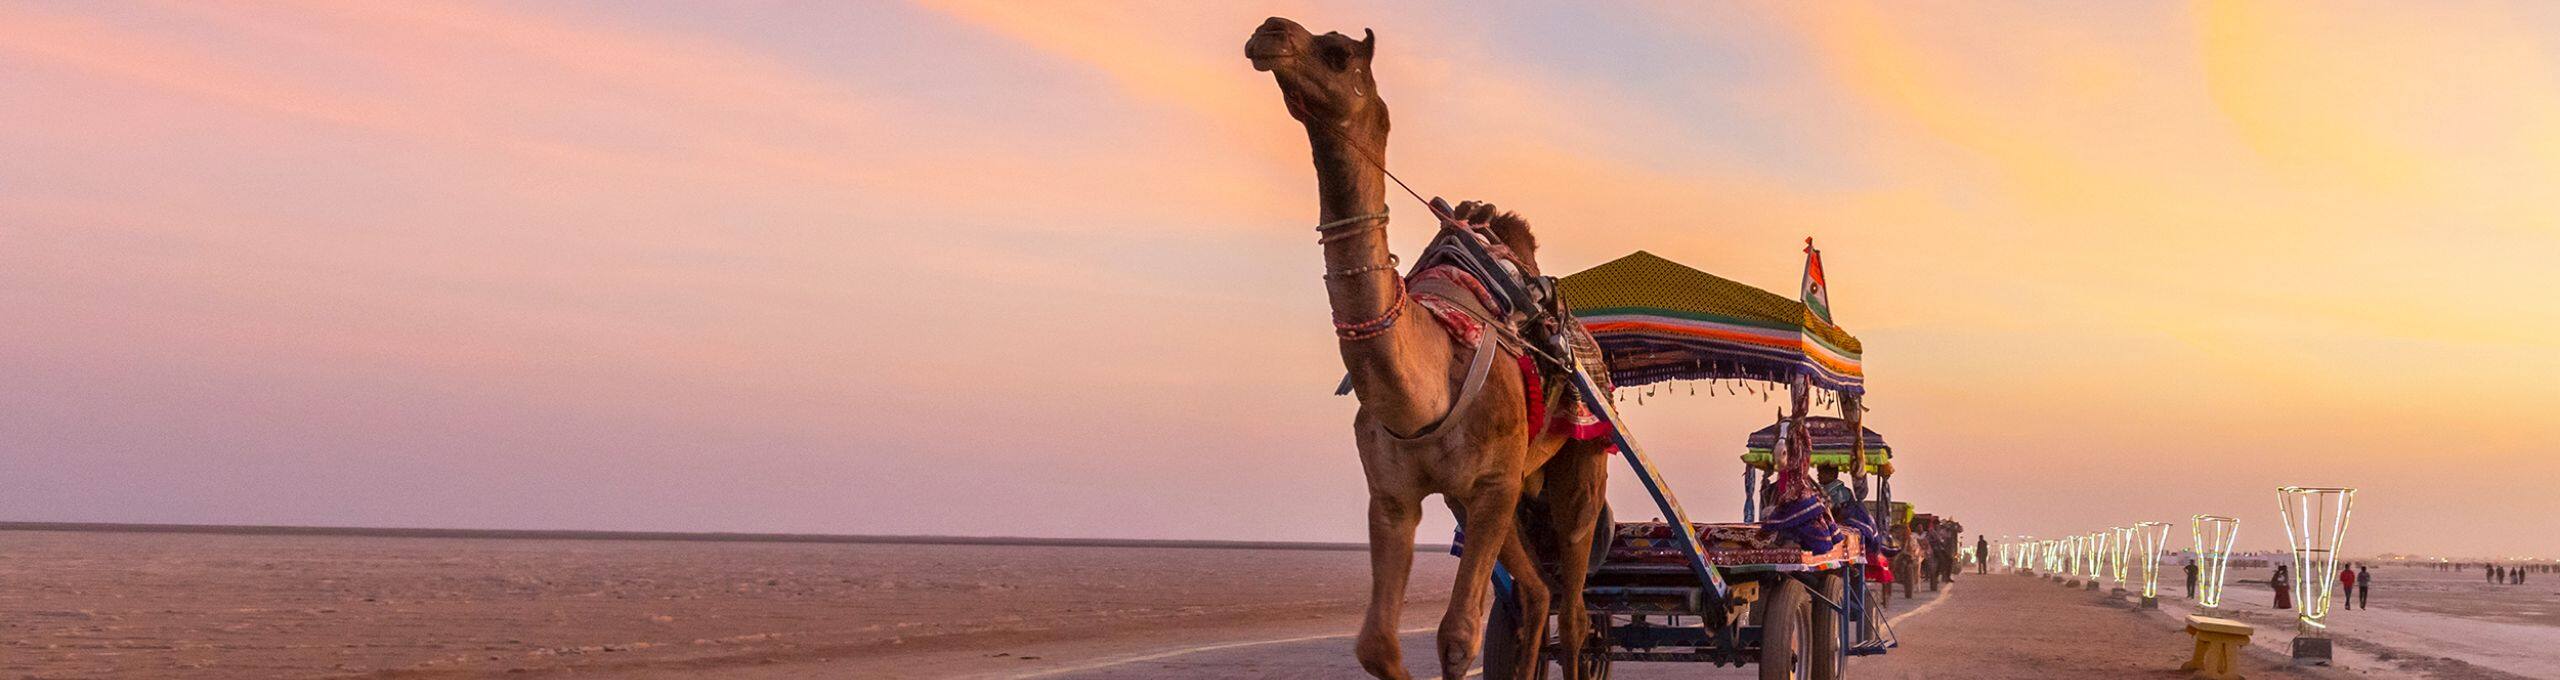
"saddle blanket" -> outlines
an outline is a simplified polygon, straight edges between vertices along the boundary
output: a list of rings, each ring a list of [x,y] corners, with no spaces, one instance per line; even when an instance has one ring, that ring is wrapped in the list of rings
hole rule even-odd
[[[1445,264],[1421,269],[1409,277],[1409,296],[1449,333],[1454,343],[1461,347],[1479,347],[1498,307],[1495,297],[1469,269]],[[1609,434],[1608,424],[1584,405],[1566,381],[1550,381],[1533,355],[1514,349],[1524,388],[1528,422],[1543,424],[1544,432],[1560,432],[1575,440],[1603,439]],[[1605,363],[1598,344],[1576,319],[1562,318],[1569,350],[1579,358],[1582,365],[1598,370],[1594,380],[1608,390]],[[1561,408],[1549,413],[1549,396],[1561,397]],[[1566,391],[1550,396],[1547,386],[1552,382]]]

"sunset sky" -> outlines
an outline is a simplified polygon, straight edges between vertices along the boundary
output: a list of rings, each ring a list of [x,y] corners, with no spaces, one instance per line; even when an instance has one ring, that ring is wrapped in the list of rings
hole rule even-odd
[[[1902,453],[1896,495],[1994,534],[2057,534],[2149,520],[2239,515],[2244,547],[2281,547],[2273,488],[2289,483],[2363,488],[2347,551],[2560,556],[2546,537],[2560,492],[2560,5],[2111,3],[1630,5],[1271,3],[135,3],[0,4],[0,519],[1360,541],[1364,498],[1321,287],[1305,136],[1240,46],[1265,15],[1379,38],[1375,69],[1395,120],[1390,163],[1423,192],[1493,201],[1534,221],[1549,272],[1573,271],[1640,249],[1792,296],[1806,236],[1823,244],[1837,319],[1866,342],[1872,424]],[[1738,518],[1742,435],[1772,418],[1775,402],[1682,394],[1628,408],[1637,432],[1702,521]],[[1391,229],[1409,259],[1429,226],[1408,216]],[[1619,474],[1619,514],[1650,516],[1639,490]]]

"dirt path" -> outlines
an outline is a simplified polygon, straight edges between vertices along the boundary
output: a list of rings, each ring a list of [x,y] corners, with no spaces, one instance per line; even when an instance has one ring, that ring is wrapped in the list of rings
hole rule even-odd
[[[2025,680],[2067,677],[2144,678],[2186,678],[2177,668],[2190,652],[2193,643],[2166,615],[2105,603],[2100,594],[2072,589],[2039,578],[2007,575],[1970,575],[1957,582],[1958,591],[1945,604],[1896,626],[1903,646],[1872,664],[1859,664],[1852,669],[1861,678],[1961,678]],[[2341,677],[2334,672],[2292,668],[2272,654],[2255,653],[2244,659],[2244,674],[2252,678],[2314,678]]]
[[[1852,678],[1985,678],[1989,679],[2116,678],[2182,679],[2190,676],[2177,670],[2192,645],[2168,615],[2103,604],[2099,596],[2027,576],[1967,575],[1937,597],[1923,591],[1919,600],[1894,600],[1892,612],[1901,647],[1886,655],[1852,659]],[[1174,678],[1364,678],[1350,658],[1346,639],[1329,638],[1149,655],[1124,662],[1088,665],[1061,676],[1081,680],[1168,680]],[[1636,680],[1680,678],[1709,679],[1757,677],[1750,669],[1718,668],[1697,664],[1621,663],[1612,677]],[[2330,670],[2292,668],[2275,654],[2259,651],[2244,659],[2245,671],[2252,678],[2334,678],[2354,676]],[[1428,635],[1408,636],[1410,649],[1428,649]],[[1426,671],[1427,662],[1409,658],[1408,666],[1418,673]]]

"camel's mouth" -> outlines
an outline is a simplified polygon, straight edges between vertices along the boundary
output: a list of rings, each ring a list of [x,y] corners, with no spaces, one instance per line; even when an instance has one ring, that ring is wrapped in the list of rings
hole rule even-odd
[[[1259,53],[1247,53],[1255,71],[1271,71],[1284,60],[1291,59],[1299,54],[1294,50],[1282,50]]]
[[[1270,36],[1277,39],[1262,39],[1264,35],[1259,35],[1246,46],[1245,52],[1256,71],[1268,71],[1277,66],[1280,61],[1294,58],[1300,55],[1301,51],[1297,45],[1279,36]]]
[[[1245,46],[1245,53],[1257,71],[1269,71],[1278,66],[1279,61],[1296,57],[1302,53],[1305,31],[1293,23],[1275,17],[1268,20],[1251,35]]]

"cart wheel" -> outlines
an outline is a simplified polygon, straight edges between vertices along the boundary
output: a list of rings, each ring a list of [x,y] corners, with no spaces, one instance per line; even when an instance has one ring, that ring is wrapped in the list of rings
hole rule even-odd
[[[1847,624],[1848,616],[1816,601],[1811,606],[1809,619],[1811,632],[1809,649],[1811,677],[1820,680],[1837,680],[1846,676],[1846,646],[1844,636],[1848,630]],[[1820,576],[1821,594],[1830,602],[1848,606],[1844,574],[1835,570]]]
[[[1770,580],[1774,587],[1763,602],[1767,613],[1763,626],[1759,674],[1760,680],[1809,680],[1813,678],[1811,645],[1815,636],[1811,622],[1814,608],[1804,584],[1792,578],[1779,577]]]
[[[1484,672],[1483,678],[1497,680],[1522,677],[1515,667],[1518,653],[1518,639],[1522,613],[1516,597],[1506,588],[1495,588],[1491,596],[1492,602],[1480,648],[1479,658]]]
[[[1607,614],[1592,614],[1591,632],[1584,644],[1580,656],[1580,665],[1583,673],[1582,678],[1569,680],[1607,680],[1610,676],[1609,638],[1607,634],[1612,620]]]

